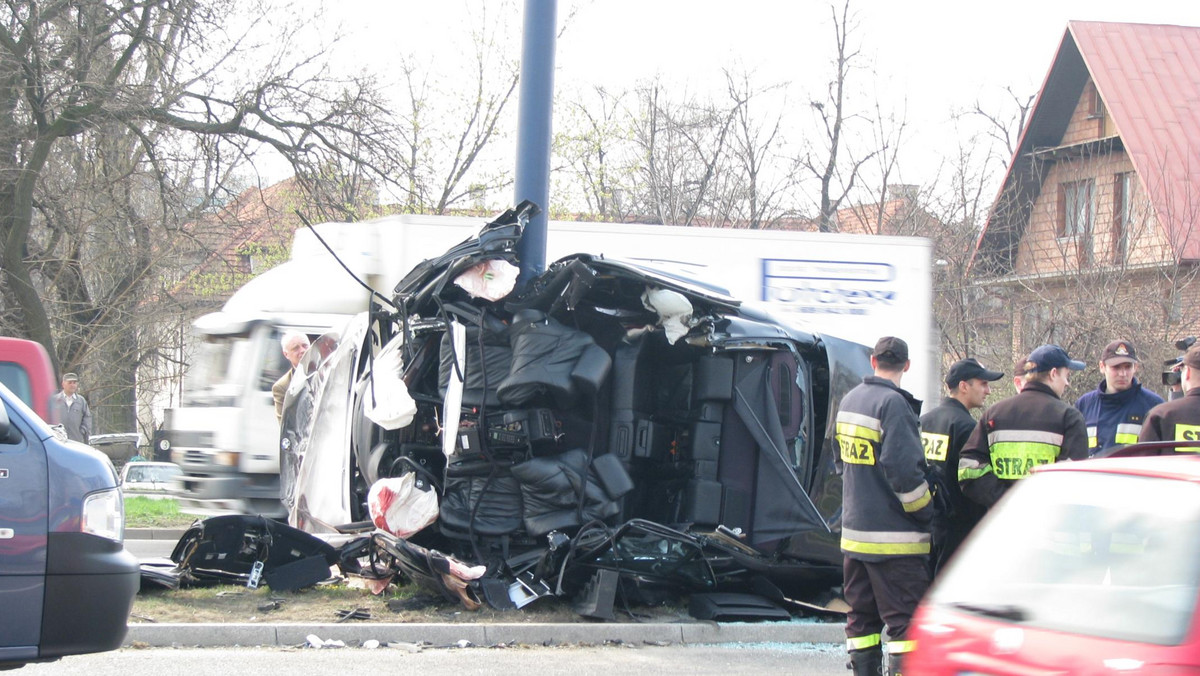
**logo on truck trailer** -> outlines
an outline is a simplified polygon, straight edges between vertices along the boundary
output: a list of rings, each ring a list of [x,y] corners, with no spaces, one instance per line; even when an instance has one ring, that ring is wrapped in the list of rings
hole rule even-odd
[[[762,259],[762,300],[780,305],[784,311],[807,314],[828,314],[865,315],[878,306],[893,306],[899,295],[895,287],[896,271],[891,264],[873,262],[781,259]]]

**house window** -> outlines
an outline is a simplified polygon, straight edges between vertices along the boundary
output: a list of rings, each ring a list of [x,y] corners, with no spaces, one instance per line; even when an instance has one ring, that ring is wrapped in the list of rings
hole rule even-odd
[[[1087,180],[1064,183],[1061,188],[1061,198],[1062,212],[1060,222],[1060,238],[1074,241],[1074,252],[1077,258],[1077,263],[1081,268],[1092,263],[1092,227],[1094,215],[1094,179]],[[1068,248],[1064,246],[1063,253],[1068,254]]]
[[[1131,172],[1116,174],[1114,185],[1114,220],[1112,232],[1112,262],[1118,264],[1126,262],[1129,250],[1129,243],[1133,222],[1133,196],[1135,181],[1135,174]]]
[[[1081,181],[1071,182],[1062,184],[1063,196],[1063,211],[1060,224],[1060,237],[1069,238],[1089,236],[1092,230],[1094,181],[1089,179]]]
[[[1093,88],[1092,92],[1091,109],[1089,114],[1089,118],[1094,119],[1103,118],[1105,114],[1105,108],[1103,100],[1098,90],[1098,89]]]

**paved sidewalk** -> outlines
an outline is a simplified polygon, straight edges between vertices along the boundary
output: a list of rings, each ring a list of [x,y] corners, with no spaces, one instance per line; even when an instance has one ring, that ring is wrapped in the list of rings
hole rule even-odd
[[[325,641],[340,640],[348,646],[356,646],[373,639],[382,643],[423,644],[435,647],[471,646],[490,646],[503,643],[532,645],[629,643],[634,644],[782,643],[841,644],[845,637],[843,624],[799,620],[790,622],[740,623],[614,623],[396,624],[374,623],[337,624],[131,624],[124,645],[225,647],[234,646],[296,646],[306,644],[308,635],[314,635]]]

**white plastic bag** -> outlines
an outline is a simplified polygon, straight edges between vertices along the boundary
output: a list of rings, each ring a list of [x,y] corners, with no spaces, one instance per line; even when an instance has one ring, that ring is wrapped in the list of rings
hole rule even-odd
[[[375,526],[397,537],[406,538],[430,525],[437,519],[439,511],[437,496],[433,490],[418,488],[416,484],[416,475],[412,472],[399,477],[381,479],[371,486],[368,496],[368,506],[371,519]]]

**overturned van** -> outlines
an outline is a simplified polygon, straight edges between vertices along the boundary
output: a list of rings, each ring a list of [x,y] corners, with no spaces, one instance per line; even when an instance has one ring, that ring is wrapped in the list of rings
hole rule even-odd
[[[371,522],[375,549],[399,572],[471,603],[519,606],[545,594],[574,595],[597,614],[618,592],[650,599],[664,590],[694,592],[758,588],[762,581],[783,592],[840,585],[841,480],[835,470],[834,418],[839,401],[869,370],[868,348],[797,328],[699,281],[642,265],[585,254],[564,257],[515,293],[516,253],[524,223],[536,207],[526,202],[484,227],[478,236],[415,268],[396,288],[392,309],[380,307],[313,345],[287,395],[281,441],[281,478],[292,525],[317,534],[353,530],[355,522]]]

